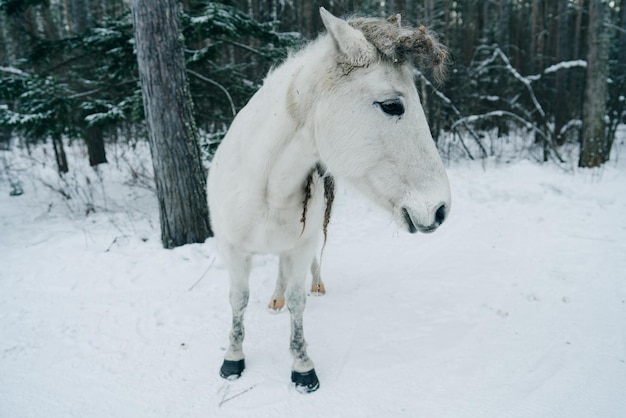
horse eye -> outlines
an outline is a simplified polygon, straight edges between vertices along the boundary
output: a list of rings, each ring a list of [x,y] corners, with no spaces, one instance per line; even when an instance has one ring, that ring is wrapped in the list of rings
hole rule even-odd
[[[396,100],[388,100],[390,101],[379,102],[375,102],[386,114],[394,116],[399,116],[403,115],[404,111],[404,106],[400,101]]]

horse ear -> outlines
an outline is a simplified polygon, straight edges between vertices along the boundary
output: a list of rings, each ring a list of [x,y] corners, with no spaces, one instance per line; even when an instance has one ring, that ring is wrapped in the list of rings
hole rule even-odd
[[[365,38],[362,32],[352,27],[345,21],[334,16],[323,7],[320,7],[320,15],[324,25],[334,41],[336,48],[348,61],[351,65],[358,66],[365,66],[372,62],[375,56],[375,48]]]

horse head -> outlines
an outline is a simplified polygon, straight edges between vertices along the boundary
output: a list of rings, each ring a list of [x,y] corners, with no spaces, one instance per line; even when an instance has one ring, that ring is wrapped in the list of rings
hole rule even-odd
[[[441,76],[446,56],[445,50],[424,28],[414,29],[401,27],[399,15],[387,20],[375,19],[358,19],[347,21],[337,18],[322,8],[320,13],[332,44],[329,52],[332,56],[316,102],[311,109],[314,119],[315,140],[321,160],[334,175],[345,178],[373,200],[389,211],[400,226],[412,233],[434,231],[446,218],[451,206],[450,186],[444,167],[430,132],[414,81],[415,68],[432,68],[437,76]]]

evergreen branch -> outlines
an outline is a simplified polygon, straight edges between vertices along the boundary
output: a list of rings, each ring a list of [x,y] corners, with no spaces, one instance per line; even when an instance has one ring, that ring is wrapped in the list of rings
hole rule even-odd
[[[229,40],[223,40],[223,41],[232,45],[248,51],[256,54],[260,56],[267,57],[267,54],[250,46],[234,41],[230,40]]]

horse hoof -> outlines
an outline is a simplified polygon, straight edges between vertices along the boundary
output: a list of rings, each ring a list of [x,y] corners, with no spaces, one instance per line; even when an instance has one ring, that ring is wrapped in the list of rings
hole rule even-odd
[[[277,312],[281,310],[284,306],[285,304],[285,300],[283,299],[275,299],[271,300],[268,306],[270,310]]]
[[[319,388],[320,384],[314,369],[303,373],[292,371],[291,379],[294,384],[297,391],[304,394],[314,392]]]
[[[325,294],[326,293],[325,288],[323,283],[319,283],[321,284],[313,284],[311,288],[311,292],[313,295],[320,296]]]
[[[220,370],[220,376],[225,379],[232,380],[238,379],[241,375],[245,368],[245,361],[246,360],[242,359],[237,361],[224,360],[223,364]]]

